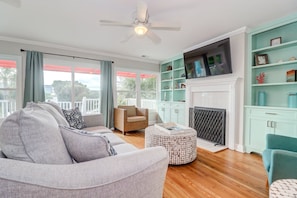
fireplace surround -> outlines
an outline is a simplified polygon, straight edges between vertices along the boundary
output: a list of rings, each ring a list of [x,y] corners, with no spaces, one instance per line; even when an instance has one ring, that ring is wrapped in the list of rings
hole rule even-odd
[[[230,77],[222,78],[198,79],[192,80],[187,80],[186,97],[186,109],[192,108],[196,106],[202,107],[213,108],[217,108],[226,109],[226,113],[225,144],[229,149],[235,150],[238,143],[238,136],[239,124],[239,104],[238,104],[240,92],[238,89],[239,79],[238,77],[234,77],[231,75]],[[189,123],[189,111],[186,111],[186,123]]]

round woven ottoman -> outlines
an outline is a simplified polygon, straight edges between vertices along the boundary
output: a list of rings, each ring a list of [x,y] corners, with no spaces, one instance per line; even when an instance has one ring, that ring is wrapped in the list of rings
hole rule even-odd
[[[291,198],[297,197],[297,179],[279,179],[281,180],[277,180],[272,183],[269,190],[269,198]]]
[[[186,164],[191,162],[195,160],[197,155],[197,147],[196,149],[197,141],[197,134],[196,130],[192,129],[187,129],[177,134],[171,135],[170,134],[163,131],[154,126],[150,126],[145,129],[145,147],[147,147],[162,146],[166,148],[169,154],[169,164],[173,165],[177,165]]]

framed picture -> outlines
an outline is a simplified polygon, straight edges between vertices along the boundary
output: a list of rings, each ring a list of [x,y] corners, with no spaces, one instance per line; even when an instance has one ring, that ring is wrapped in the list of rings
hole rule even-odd
[[[274,38],[270,40],[270,46],[278,45],[281,44],[282,40],[282,38],[280,37],[276,37],[278,38]]]
[[[255,59],[256,65],[263,65],[268,64],[268,55],[266,54],[257,54],[259,55],[255,55]]]

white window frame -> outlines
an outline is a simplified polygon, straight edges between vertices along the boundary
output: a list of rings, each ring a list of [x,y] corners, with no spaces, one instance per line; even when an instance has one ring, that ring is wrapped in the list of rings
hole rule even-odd
[[[16,110],[17,110],[21,109],[23,105],[24,85],[24,76],[22,68],[22,57],[17,55],[14,55],[0,54],[0,59],[3,60],[7,60],[16,61],[16,68],[17,72],[16,79],[16,99],[15,97],[16,103]]]

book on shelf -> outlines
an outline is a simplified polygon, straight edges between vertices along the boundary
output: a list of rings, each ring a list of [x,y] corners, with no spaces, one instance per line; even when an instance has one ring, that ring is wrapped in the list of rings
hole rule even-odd
[[[160,123],[153,125],[156,127],[160,130],[165,132],[171,135],[175,134],[182,133],[186,132],[186,130],[191,129],[191,128],[177,124],[173,122],[169,122],[167,123]]]

